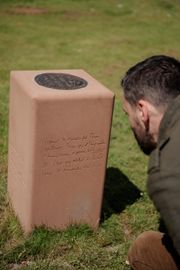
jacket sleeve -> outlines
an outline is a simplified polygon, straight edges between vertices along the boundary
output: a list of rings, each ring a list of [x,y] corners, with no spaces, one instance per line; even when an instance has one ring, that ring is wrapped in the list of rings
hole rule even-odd
[[[148,184],[148,188],[149,194],[160,214],[167,228],[169,235],[173,242],[174,246],[180,256],[180,128],[177,127],[171,135],[158,148],[154,150],[150,159],[148,172],[149,174]]]

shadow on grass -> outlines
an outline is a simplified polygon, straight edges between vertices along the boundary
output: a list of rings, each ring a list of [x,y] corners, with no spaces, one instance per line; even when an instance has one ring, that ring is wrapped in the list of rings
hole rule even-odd
[[[137,199],[141,197],[141,192],[118,168],[116,168],[111,167],[107,169],[106,174],[103,203],[102,207],[101,218],[101,222],[102,222],[108,218],[114,213],[119,213],[123,211],[127,205],[130,205],[134,203]]]
[[[159,220],[159,224],[158,229],[160,232],[168,234],[168,231],[162,218],[160,216]]]

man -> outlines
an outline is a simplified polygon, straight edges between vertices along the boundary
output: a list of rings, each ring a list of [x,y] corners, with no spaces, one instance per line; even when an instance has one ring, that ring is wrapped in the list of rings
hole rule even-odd
[[[174,270],[180,269],[180,62],[172,57],[160,55],[158,56],[153,56],[137,64],[128,70],[122,81],[122,85],[124,93],[124,98],[123,103],[124,111],[128,114],[130,123],[136,139],[140,147],[144,153],[150,156],[148,171],[148,181],[147,186],[149,194],[164,222],[167,229],[167,233],[156,232],[150,231],[142,233],[135,241],[129,251],[128,256],[129,263],[133,269],[138,270],[154,269],[155,270]]]

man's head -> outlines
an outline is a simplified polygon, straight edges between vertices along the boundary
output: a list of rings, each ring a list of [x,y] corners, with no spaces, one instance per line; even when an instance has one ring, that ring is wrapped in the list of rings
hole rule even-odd
[[[152,150],[156,147],[160,123],[166,109],[173,99],[180,94],[180,62],[177,60],[171,57],[161,55],[150,57],[130,68],[125,75],[121,82],[124,92],[124,109],[128,115],[132,129],[139,145],[145,154],[150,154]]]

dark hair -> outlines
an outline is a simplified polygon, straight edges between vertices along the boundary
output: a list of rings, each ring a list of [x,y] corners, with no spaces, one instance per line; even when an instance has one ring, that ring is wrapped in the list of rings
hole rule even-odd
[[[142,99],[146,100],[150,102],[156,106],[167,106],[174,98],[180,94],[180,62],[177,60],[171,57],[163,55],[157,55],[146,59],[143,61],[138,63],[134,66],[129,69],[122,80],[121,85],[124,91],[124,95],[127,101],[132,105],[137,104],[138,100]]]

